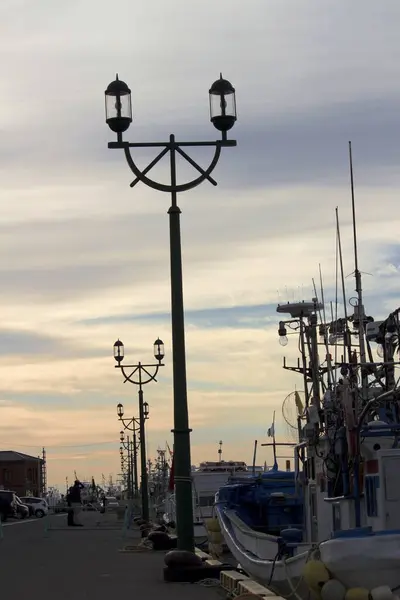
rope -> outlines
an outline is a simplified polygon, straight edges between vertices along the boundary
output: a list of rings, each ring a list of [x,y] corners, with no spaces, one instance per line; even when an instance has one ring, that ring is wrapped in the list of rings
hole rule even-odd
[[[153,545],[151,541],[146,539],[142,541],[137,545],[126,546],[122,549],[118,550],[121,552],[126,552],[133,553],[140,552],[153,551]]]
[[[293,581],[288,573],[287,562],[286,558],[283,563],[285,574],[287,581],[292,592],[286,597],[289,598],[292,596],[297,600],[303,600],[297,593],[298,590],[303,582],[304,578],[303,573],[299,580],[296,586],[294,586]],[[319,552],[319,544],[309,550],[306,560],[306,564],[310,560],[312,556]]]
[[[200,585],[204,587],[219,587],[220,585],[220,580],[215,578],[206,578],[197,582],[197,585]]]

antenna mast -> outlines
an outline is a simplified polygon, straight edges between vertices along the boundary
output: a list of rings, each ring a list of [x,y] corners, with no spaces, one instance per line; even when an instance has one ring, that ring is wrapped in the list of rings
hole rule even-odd
[[[367,399],[365,395],[367,386],[367,375],[363,366],[366,361],[364,331],[364,309],[362,295],[361,273],[358,268],[358,252],[357,241],[356,218],[355,206],[354,185],[351,141],[349,141],[349,153],[350,173],[351,187],[352,209],[353,231],[354,249],[355,271],[354,271],[356,286],[356,290],[358,297],[358,304],[355,308],[355,317],[358,317],[359,329],[360,362],[361,364],[361,375],[363,394],[363,400]]]

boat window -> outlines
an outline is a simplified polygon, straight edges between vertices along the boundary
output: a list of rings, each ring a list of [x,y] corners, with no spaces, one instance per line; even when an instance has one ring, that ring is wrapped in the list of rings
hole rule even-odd
[[[400,490],[398,484],[399,458],[395,457],[386,457],[383,462],[384,466],[385,488],[385,496],[387,501],[396,501],[400,499]]]
[[[375,475],[368,475],[365,479],[365,490],[366,500],[367,516],[372,517],[378,516],[378,511],[377,490],[379,487],[379,476]]]

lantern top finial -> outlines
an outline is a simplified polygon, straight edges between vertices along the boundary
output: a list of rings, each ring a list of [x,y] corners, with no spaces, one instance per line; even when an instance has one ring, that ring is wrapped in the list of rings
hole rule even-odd
[[[110,83],[107,87],[105,94],[109,96],[122,96],[130,94],[131,92],[128,85],[124,81],[120,80],[118,74],[116,74],[116,79]]]
[[[209,93],[213,95],[217,95],[222,96],[220,95],[235,94],[235,89],[229,81],[223,78],[222,73],[220,73],[220,78],[213,83],[210,88]]]

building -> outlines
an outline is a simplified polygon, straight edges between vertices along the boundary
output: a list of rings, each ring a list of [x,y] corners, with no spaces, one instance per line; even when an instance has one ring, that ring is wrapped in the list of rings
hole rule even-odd
[[[45,461],[41,458],[13,451],[0,451],[0,489],[8,489],[14,491],[18,496],[33,495],[31,496],[41,497],[43,492],[43,485],[45,469]]]

